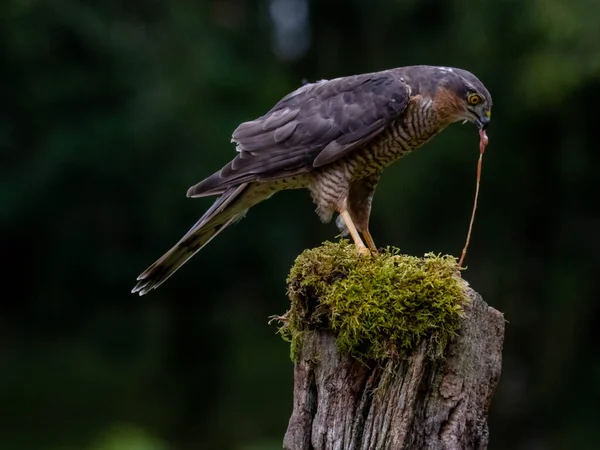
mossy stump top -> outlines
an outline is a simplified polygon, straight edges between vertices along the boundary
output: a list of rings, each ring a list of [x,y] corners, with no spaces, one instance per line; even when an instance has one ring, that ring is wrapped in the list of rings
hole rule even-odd
[[[295,261],[288,278],[288,292],[291,302],[290,310],[281,318],[280,334],[291,343],[291,355],[295,361],[305,339],[309,339],[313,330],[329,330],[334,334],[339,349],[362,361],[380,361],[405,357],[423,340],[427,340],[428,354],[431,358],[442,357],[447,344],[456,335],[468,299],[467,284],[460,276],[456,258],[428,253],[423,258],[400,254],[399,250],[389,247],[379,254],[368,257],[358,255],[354,246],[344,239],[338,243],[326,242],[320,247],[304,251]]]

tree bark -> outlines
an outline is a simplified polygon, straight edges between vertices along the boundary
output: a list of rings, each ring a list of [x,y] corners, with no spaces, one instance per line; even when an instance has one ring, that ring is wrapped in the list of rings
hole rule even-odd
[[[334,334],[325,330],[316,330],[303,342],[299,357],[295,365],[293,410],[284,439],[284,450],[363,450],[404,449],[453,450],[486,449],[488,444],[487,412],[500,375],[504,327],[504,315],[487,305],[475,291],[469,289],[470,302],[465,308],[466,315],[461,324],[458,337],[447,346],[445,359],[433,360],[427,356],[427,342],[423,341],[410,356],[401,360],[389,360],[383,363],[362,363],[337,350]]]

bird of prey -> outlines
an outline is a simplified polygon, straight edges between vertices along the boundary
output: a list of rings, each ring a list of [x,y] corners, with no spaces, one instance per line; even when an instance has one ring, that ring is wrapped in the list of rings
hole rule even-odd
[[[318,215],[323,222],[329,222],[335,213],[339,214],[337,225],[351,236],[359,253],[378,251],[369,230],[369,219],[374,192],[383,169],[425,143],[455,121],[469,121],[482,130],[489,124],[492,104],[491,94],[478,78],[468,71],[457,68],[420,65],[403,67],[378,72],[355,75],[306,84],[284,97],[266,114],[254,120],[242,123],[233,133],[232,142],[236,144],[237,155],[220,170],[188,189],[187,197],[219,196],[215,202],[181,240],[140,275],[132,292],[142,295],[161,285],[180,267],[228,226],[242,218],[251,207],[282,190],[304,188],[310,191]]]

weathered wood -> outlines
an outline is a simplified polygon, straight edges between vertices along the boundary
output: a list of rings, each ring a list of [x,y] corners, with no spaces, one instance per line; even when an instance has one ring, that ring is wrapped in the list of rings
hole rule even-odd
[[[502,314],[487,305],[475,291],[469,289],[470,304],[465,307],[466,316],[462,321],[458,338],[449,344],[444,360],[432,361],[427,355],[427,343],[423,342],[407,359],[379,364],[363,364],[336,349],[335,337],[328,331],[319,330],[311,333],[311,337],[304,340],[295,369],[293,412],[284,439],[284,450],[374,450],[393,449],[464,450],[487,448],[488,440],[487,413],[501,370],[501,355],[504,331],[504,319]]]

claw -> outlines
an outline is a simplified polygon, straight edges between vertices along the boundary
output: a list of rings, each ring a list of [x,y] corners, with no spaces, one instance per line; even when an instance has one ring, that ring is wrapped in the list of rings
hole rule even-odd
[[[360,247],[357,247],[358,253],[360,257],[365,256],[371,256],[372,254],[370,249],[364,246]]]

